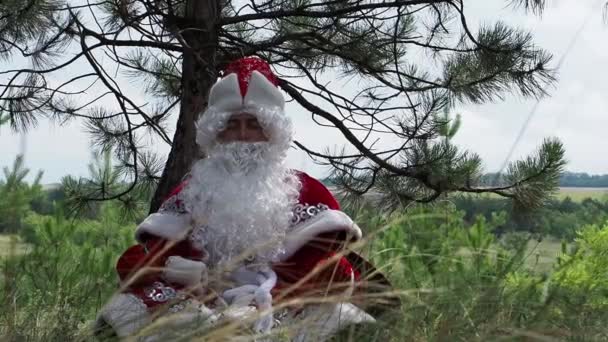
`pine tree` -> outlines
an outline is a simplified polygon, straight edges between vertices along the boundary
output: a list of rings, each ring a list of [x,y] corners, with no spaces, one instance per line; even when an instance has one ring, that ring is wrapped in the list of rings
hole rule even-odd
[[[22,226],[22,221],[30,209],[31,202],[43,198],[42,188],[40,183],[43,173],[42,171],[38,171],[31,185],[27,183],[26,178],[31,171],[25,167],[23,155],[18,155],[15,159],[11,168],[3,167],[4,179],[0,181],[0,233],[18,233]]]
[[[296,141],[295,145],[319,162],[333,166],[340,186],[356,196],[374,190],[386,194],[392,203],[429,202],[450,191],[491,192],[514,198],[525,206],[537,206],[555,187],[564,164],[562,143],[552,138],[543,142],[536,155],[510,165],[505,186],[486,188],[477,186],[482,162],[476,154],[459,149],[441,136],[445,123],[438,114],[464,102],[487,103],[511,93],[536,98],[546,95],[545,88],[555,81],[550,65],[551,55],[534,44],[531,34],[500,23],[481,26],[475,33],[470,27],[464,0],[267,0],[263,1],[191,0],[111,0],[95,2],[48,0],[11,0],[0,3],[0,55],[11,67],[0,72],[7,80],[0,88],[0,112],[7,115],[14,131],[26,131],[44,117],[62,123],[82,119],[96,149],[113,152],[120,165],[123,186],[109,192],[96,183],[98,191],[90,192],[91,182],[82,188],[82,201],[124,199],[142,183],[157,187],[150,207],[153,212],[171,189],[181,180],[193,161],[201,156],[195,142],[195,121],[206,105],[208,92],[225,64],[240,56],[257,55],[271,62],[280,78],[279,86],[319,124],[337,128],[348,142],[347,153],[317,152]],[[150,137],[172,148],[166,160],[150,151]],[[512,0],[507,2],[540,12],[544,0]],[[376,141],[398,138],[399,144],[387,149],[376,148]],[[412,63],[413,54],[426,56],[420,63]],[[349,80],[354,93],[344,92],[344,84]],[[174,131],[170,127],[170,117],[178,117]]]

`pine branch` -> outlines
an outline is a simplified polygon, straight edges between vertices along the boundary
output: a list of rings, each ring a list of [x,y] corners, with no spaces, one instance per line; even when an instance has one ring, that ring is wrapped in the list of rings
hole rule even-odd
[[[219,25],[229,25],[237,23],[244,22],[267,19],[283,19],[291,17],[326,18],[340,17],[367,10],[380,9],[419,5],[445,2],[445,0],[403,0],[397,1],[375,3],[363,4],[352,6],[346,6],[334,10],[324,11],[307,11],[305,6],[290,10],[285,10],[267,11],[250,14],[246,14],[229,18],[224,18],[220,21]]]

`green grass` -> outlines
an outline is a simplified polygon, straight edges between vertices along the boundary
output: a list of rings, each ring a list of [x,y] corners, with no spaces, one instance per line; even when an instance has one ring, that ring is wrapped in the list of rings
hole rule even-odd
[[[557,261],[557,258],[561,252],[561,241],[552,237],[546,237],[541,241],[539,242],[535,240],[528,241],[526,249],[526,266],[535,271],[541,273],[549,272]]]

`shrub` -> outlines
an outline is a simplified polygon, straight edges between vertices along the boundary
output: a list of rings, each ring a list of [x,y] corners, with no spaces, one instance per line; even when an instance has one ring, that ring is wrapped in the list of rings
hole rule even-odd
[[[28,217],[28,227],[26,239],[33,244],[27,254],[10,256],[3,261],[2,274],[5,280],[0,288],[0,296],[4,302],[3,309],[0,315],[0,340],[24,340],[45,341],[87,339],[90,323],[95,317],[97,311],[115,290],[117,283],[114,270],[115,261],[122,251],[132,243],[132,225],[121,226],[113,210],[109,207],[101,221],[66,220],[59,212],[54,216],[41,216],[33,214]]]

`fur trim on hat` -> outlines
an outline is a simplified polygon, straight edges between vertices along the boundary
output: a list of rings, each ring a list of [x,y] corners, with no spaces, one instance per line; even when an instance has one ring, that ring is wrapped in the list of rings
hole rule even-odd
[[[247,113],[255,116],[272,144],[290,145],[293,138],[293,129],[291,119],[284,114],[285,102],[282,93],[267,78],[257,71],[253,71],[249,83],[247,91],[243,99],[240,92],[237,75],[232,73],[228,75],[213,86],[210,93],[208,107],[201,116],[196,125],[197,129],[196,142],[204,152],[209,151],[216,143],[217,134],[223,130],[232,115],[243,113]]]

